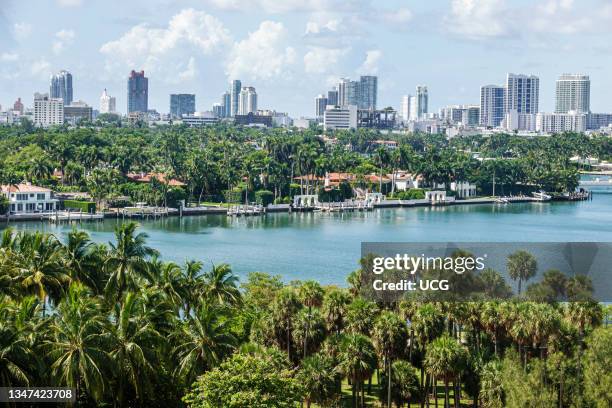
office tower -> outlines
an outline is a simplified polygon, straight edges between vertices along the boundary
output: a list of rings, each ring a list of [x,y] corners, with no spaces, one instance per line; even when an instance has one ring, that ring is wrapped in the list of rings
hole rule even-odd
[[[562,74],[556,82],[556,104],[555,113],[567,113],[573,111],[580,113],[590,113],[590,79],[588,75],[572,74]]]
[[[223,117],[230,117],[231,115],[231,93],[226,91],[222,96],[222,101],[221,103],[223,107]]]
[[[339,129],[357,129],[358,113],[356,105],[338,106],[330,106],[325,110],[323,122],[325,131]]]
[[[70,106],[64,106],[64,122],[74,125],[80,122],[85,121],[91,121],[93,118],[93,108],[89,106],[84,102],[79,100],[80,101],[74,101]]]
[[[427,86],[421,85],[416,87],[416,101],[417,105],[416,108],[417,118],[422,119],[426,118],[428,111],[428,91]]]
[[[402,120],[406,121],[410,120],[410,102],[411,96],[409,95],[404,95],[401,100],[400,109],[400,115],[402,119]]]
[[[239,111],[239,99],[242,87],[240,80],[234,80],[231,82],[230,93],[231,107],[229,116],[234,117]]]
[[[19,112],[19,114],[23,115],[24,111],[24,106],[22,102],[20,96],[15,102],[13,106],[13,110]]]
[[[108,94],[106,89],[105,88],[100,98],[100,112],[101,114],[108,113],[115,113],[116,111],[116,98],[111,96]]]
[[[212,109],[213,114],[215,118],[223,118],[225,114],[224,107],[222,104],[218,103],[214,103]]]
[[[361,76],[359,81],[358,98],[358,107],[361,109],[376,110],[377,100],[377,76]]]
[[[320,94],[315,99],[315,117],[319,120],[323,118],[326,107],[328,105],[328,101],[326,97],[324,95]]]
[[[418,101],[416,96],[409,96],[409,120],[411,121],[415,121],[419,119],[418,114]]]
[[[128,113],[135,112],[142,112],[146,113],[148,110],[148,78],[145,76],[144,71],[137,72],[132,70],[128,79],[128,96],[127,94],[128,104],[127,109]]]
[[[481,126],[490,127],[499,127],[504,117],[504,99],[505,91],[504,86],[492,85],[481,86],[480,93],[480,118],[479,122]]]
[[[50,85],[50,95],[49,97],[54,99],[61,98],[65,106],[71,104],[73,100],[73,89],[72,76],[68,71],[63,70],[58,73],[51,76]]]
[[[238,115],[246,115],[250,113],[255,113],[257,110],[257,95],[256,91],[254,87],[243,87],[239,95],[239,100]]]
[[[50,98],[48,93],[45,94],[35,93],[34,98],[34,124],[38,126],[48,127],[54,125],[62,125],[64,121],[64,106],[62,98]]]
[[[358,105],[358,98],[360,83],[346,78],[342,78],[338,85],[338,105],[343,106]]]
[[[338,105],[338,91],[335,89],[328,91],[327,96],[327,104],[330,105]]]
[[[539,105],[539,78],[536,76],[531,76],[509,73],[507,77],[505,93],[505,102],[504,113],[508,113],[514,110],[520,114],[534,114],[538,113]]]
[[[175,118],[180,118],[184,115],[192,115],[195,111],[195,94],[170,94],[170,115]]]

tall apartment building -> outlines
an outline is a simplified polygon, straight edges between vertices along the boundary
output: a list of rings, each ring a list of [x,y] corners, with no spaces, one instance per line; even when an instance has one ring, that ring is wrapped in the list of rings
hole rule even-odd
[[[410,102],[411,96],[409,95],[404,95],[401,100],[400,107],[400,116],[403,121],[409,121],[410,119]]]
[[[100,98],[100,103],[99,110],[101,114],[108,113],[115,113],[116,111],[116,98],[109,95],[106,89],[105,88]]]
[[[315,98],[315,116],[318,120],[322,120],[324,115],[324,113],[328,104],[328,98],[321,94]]]
[[[175,118],[180,118],[184,115],[192,115],[195,111],[196,104],[195,99],[195,94],[170,94],[170,115]]]
[[[221,104],[223,107],[223,117],[230,117],[231,115],[231,93],[226,91],[222,96],[221,100]]]
[[[356,81],[352,81],[347,78],[341,78],[341,79],[338,85],[338,101],[337,105],[341,106],[358,105],[358,101],[359,83]]]
[[[481,86],[480,93],[480,119],[479,121],[481,126],[490,127],[499,127],[504,118],[504,100],[505,90],[504,86],[492,85]]]
[[[243,87],[239,95],[239,100],[238,115],[246,115],[250,113],[257,113],[257,95],[256,91],[254,87]]]
[[[507,76],[505,92],[505,105],[504,112],[507,113],[514,110],[520,114],[537,114],[539,110],[539,80],[538,76],[509,73]]]
[[[232,80],[230,88],[230,104],[231,104],[229,117],[233,117],[239,113],[239,101],[240,95],[242,88],[242,84],[240,80]]]
[[[338,91],[335,89],[331,89],[333,90],[328,91],[327,96],[327,104],[332,105],[337,105],[339,104],[338,95]]]
[[[73,79],[72,74],[67,71],[63,70],[58,73],[51,76],[50,83],[50,90],[49,97],[53,99],[59,98],[63,100],[64,106],[70,105],[73,100]]]
[[[62,98],[50,98],[48,93],[45,94],[35,93],[34,98],[34,125],[45,127],[56,125],[62,125],[64,122],[64,106]]]
[[[368,76],[362,76],[360,77],[358,93],[358,108],[368,110],[376,110],[377,102],[377,76],[366,75]]]
[[[137,72],[132,70],[128,79],[127,90],[127,101],[128,99],[127,110],[128,113],[137,112],[141,112],[146,113],[148,110],[148,79],[145,75],[144,71]]]
[[[588,115],[585,113],[538,113],[536,116],[536,131],[546,133],[575,132],[583,132],[587,130],[588,124]]]
[[[426,118],[428,111],[428,90],[427,86],[420,85],[416,87],[416,93],[415,97],[416,107],[415,106],[416,112],[417,120]]]
[[[556,96],[555,113],[567,113],[571,111],[582,113],[586,113],[590,112],[590,79],[588,75],[574,74],[562,74],[556,82]]]

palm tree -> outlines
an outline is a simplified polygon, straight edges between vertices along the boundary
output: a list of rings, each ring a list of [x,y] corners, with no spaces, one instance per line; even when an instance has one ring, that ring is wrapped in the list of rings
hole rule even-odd
[[[303,283],[298,289],[298,295],[303,304],[308,308],[308,315],[312,317],[312,308],[321,306],[323,298],[323,290],[320,285],[320,284],[311,280]],[[309,337],[309,333],[311,317],[304,319],[305,326],[304,345],[304,358],[306,357],[308,349],[307,346],[307,341]]]
[[[364,407],[365,393],[363,382],[372,375],[377,363],[376,355],[374,347],[368,337],[360,334],[349,334],[344,337],[341,347],[340,361],[338,367],[341,372],[348,377],[351,382],[352,392],[353,407]]]
[[[147,246],[146,245],[147,234],[143,233],[136,234],[137,224],[132,222],[123,224],[115,229],[116,244],[110,243],[110,251],[104,265],[109,275],[105,288],[107,294],[115,296],[115,300],[120,302],[123,294],[127,290],[134,290],[138,288],[138,282],[147,275],[146,260],[153,256],[159,255],[157,251]]]
[[[523,250],[518,250],[508,256],[507,265],[509,276],[514,280],[518,280],[518,294],[521,295],[521,286],[523,281],[526,281],[533,277],[537,272],[537,262],[534,256],[528,252]]]
[[[123,305],[115,305],[115,326],[113,330],[113,343],[110,355],[117,368],[116,376],[118,383],[116,396],[120,407],[125,405],[126,388],[129,384],[133,388],[136,398],[141,401],[150,391],[150,379],[153,375],[156,358],[155,348],[163,339],[152,323],[142,316],[142,307],[138,298],[134,292],[128,292]]]
[[[350,304],[350,295],[345,290],[337,289],[332,289],[325,295],[323,303],[323,314],[327,324],[327,328],[329,332],[338,334],[342,331],[344,327],[348,304]]]
[[[394,401],[397,407],[403,407],[406,402],[410,408],[411,402],[420,398],[420,394],[419,381],[414,367],[408,361],[402,360],[395,360],[391,366],[391,376],[392,392],[391,400]],[[381,398],[388,398],[386,395],[389,391],[381,389]]]
[[[284,333],[284,339],[280,338],[278,342],[280,346],[284,343],[287,351],[288,357],[291,361],[292,332],[294,316],[297,313],[301,306],[292,288],[283,288],[277,295],[271,305],[271,315],[276,331],[280,333]]]
[[[191,260],[192,261],[187,261],[181,270],[181,274],[179,278],[179,286],[178,290],[183,301],[183,308],[186,316],[191,313],[192,309],[197,302],[203,289],[204,282],[201,274],[203,263],[199,261]]]
[[[17,247],[13,261],[16,272],[15,280],[18,284],[20,289],[37,296],[43,305],[43,317],[46,313],[46,304],[49,298],[55,301],[60,297],[70,280],[62,261],[63,248],[60,242],[53,236],[39,232],[33,233],[19,233],[15,239]]]
[[[108,375],[111,362],[105,349],[109,331],[108,322],[102,313],[99,302],[90,296],[86,288],[80,283],[75,282],[71,284],[66,296],[58,306],[57,315],[52,321],[50,329],[51,337],[44,344],[47,358],[51,360],[51,370],[59,385],[71,387],[76,389],[77,398],[81,398],[81,392],[99,402],[108,386]]]
[[[402,320],[394,312],[388,311],[384,311],[375,322],[372,332],[372,339],[378,354],[382,359],[384,365],[382,370],[387,372],[387,407],[391,408],[391,399],[392,377],[391,370],[393,359],[398,357],[404,348],[407,337],[406,326]]]
[[[491,360],[482,367],[480,374],[480,389],[478,397],[481,403],[483,408],[503,408],[503,390],[501,377],[502,373],[502,363],[498,360]]]
[[[301,350],[303,358],[318,349],[325,337],[325,322],[318,309],[309,311],[308,309],[302,308],[295,316],[293,326],[292,338],[293,338],[297,346],[298,344],[304,347],[308,346],[308,350]]]
[[[28,331],[19,329],[16,325],[12,318],[16,311],[12,310],[14,305],[9,305],[8,301],[0,301],[0,387],[23,386],[28,386],[31,382],[32,373],[29,371],[36,366],[35,350],[32,349],[27,339]]]
[[[334,365],[331,358],[320,353],[308,357],[303,360],[300,368],[296,375],[296,377],[304,390],[304,398],[306,403],[306,407],[310,408],[312,403],[315,403],[323,406],[327,406],[338,397],[338,391],[337,385],[338,379],[338,374],[334,369]]]
[[[240,291],[237,286],[238,278],[233,274],[230,266],[226,264],[222,264],[217,266],[214,265],[210,271],[204,273],[203,277],[204,281],[203,288],[203,295],[206,300],[218,302],[220,304],[234,305],[235,306],[240,304],[242,300]]]
[[[86,232],[73,229],[68,235],[68,239],[65,245],[64,258],[64,265],[67,271],[69,271],[72,280],[82,282],[90,288],[94,293],[99,294],[102,289],[101,285],[103,271],[100,265],[102,254],[101,248],[92,242]]]
[[[216,366],[223,358],[229,354],[236,344],[236,339],[230,329],[232,322],[225,308],[216,305],[202,304],[195,310],[175,332],[174,339],[177,345],[174,350],[178,363],[174,374],[186,384],[191,384],[196,377],[204,372]]]
[[[467,359],[467,350],[462,346],[453,338],[445,334],[432,342],[429,346],[427,350],[424,363],[427,368],[427,372],[434,378],[434,384],[437,378],[443,378],[445,389],[445,408],[450,407],[449,394],[449,390],[448,385],[451,380],[457,384],[459,375],[464,369]],[[460,390],[460,384],[455,390],[455,408],[458,408],[460,397],[457,392],[457,388]],[[437,399],[435,392],[433,397]]]

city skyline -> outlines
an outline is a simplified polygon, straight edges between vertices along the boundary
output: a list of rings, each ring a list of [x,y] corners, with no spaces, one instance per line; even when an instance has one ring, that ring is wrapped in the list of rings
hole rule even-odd
[[[197,111],[208,110],[229,87],[229,80],[237,78],[257,88],[261,108],[288,112],[292,117],[313,116],[312,97],[325,93],[342,77],[358,78],[362,75],[378,75],[378,107],[392,106],[398,110],[402,95],[413,94],[416,84],[427,84],[430,95],[429,111],[434,112],[448,104],[479,104],[481,85],[496,84],[508,72],[531,74],[540,77],[540,111],[555,112],[555,80],[565,72],[588,74],[593,84],[590,103],[592,111],[612,111],[612,102],[605,96],[612,93],[612,81],[605,72],[612,59],[605,35],[612,20],[612,6],[600,0],[589,0],[586,7],[567,0],[516,1],[488,0],[451,0],[428,6],[414,1],[388,1],[373,12],[372,3],[360,1],[342,2],[286,2],[276,5],[260,0],[259,7],[239,9],[235,1],[219,0],[205,2],[185,1],[178,6],[168,1],[133,2],[117,7],[73,0],[44,0],[35,10],[10,0],[0,16],[1,76],[4,85],[0,91],[0,105],[9,107],[19,96],[30,107],[33,93],[48,90],[50,76],[64,69],[74,75],[74,100],[81,99],[95,107],[103,89],[116,96],[118,110],[123,113],[126,106],[125,77],[131,70],[144,70],[150,80],[149,106],[160,111],[166,111],[168,95],[182,93],[197,94]],[[520,21],[522,32],[515,32],[510,23]],[[118,9],[117,16],[107,15],[107,9]]]

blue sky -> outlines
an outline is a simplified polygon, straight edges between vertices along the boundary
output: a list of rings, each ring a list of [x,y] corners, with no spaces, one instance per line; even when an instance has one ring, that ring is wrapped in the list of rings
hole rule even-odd
[[[209,110],[227,88],[229,79],[238,78],[257,89],[260,107],[289,112],[294,117],[314,115],[314,97],[330,88],[339,77],[357,77],[361,74],[379,75],[379,106],[399,106],[401,95],[414,92],[416,84],[429,85],[431,112],[447,104],[478,103],[480,85],[503,83],[507,72],[540,75],[540,104],[543,111],[553,110],[555,79],[562,73],[585,73],[591,76],[591,109],[597,112],[612,112],[612,2],[608,0],[394,0],[387,1],[337,0],[146,0],[34,0],[30,1],[0,0],[0,103],[4,108],[21,95],[27,106],[32,105],[33,92],[48,91],[49,75],[64,68],[74,73],[74,99],[82,99],[97,108],[100,94],[105,87],[117,100],[118,109],[124,113],[126,104],[126,79],[131,69],[144,69],[150,81],[149,105],[161,112],[168,112],[169,94],[181,92],[196,93],[197,110]]]

